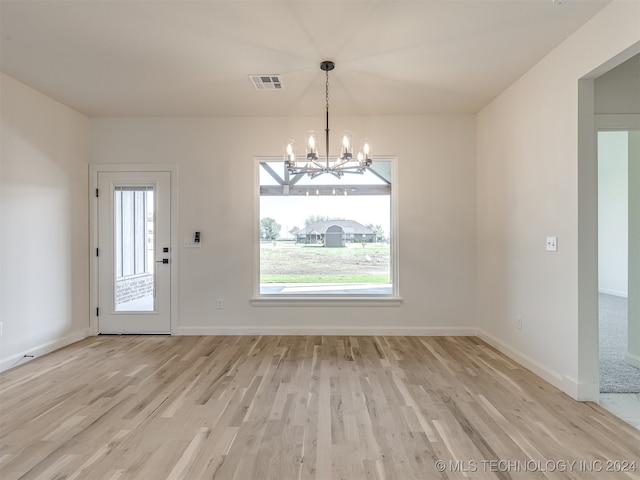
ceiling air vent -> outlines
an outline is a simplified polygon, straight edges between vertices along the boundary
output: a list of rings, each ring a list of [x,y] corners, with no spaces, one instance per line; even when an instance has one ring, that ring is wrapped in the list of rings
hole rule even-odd
[[[278,74],[265,74],[263,75],[249,75],[249,79],[250,78],[256,90],[278,90],[283,89],[282,81]]]

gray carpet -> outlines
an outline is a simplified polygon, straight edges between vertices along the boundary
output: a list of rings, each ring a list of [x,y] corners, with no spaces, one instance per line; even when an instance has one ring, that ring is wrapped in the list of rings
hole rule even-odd
[[[599,294],[599,333],[600,365],[600,393],[640,393],[640,370],[624,362],[624,356],[627,350],[627,299],[610,295]]]

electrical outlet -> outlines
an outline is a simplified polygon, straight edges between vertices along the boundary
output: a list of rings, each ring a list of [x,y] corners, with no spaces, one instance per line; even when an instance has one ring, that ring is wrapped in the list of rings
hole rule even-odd
[[[518,330],[522,329],[522,321],[523,319],[521,315],[517,315],[516,318],[515,325]]]
[[[219,309],[223,309],[223,300],[222,298],[218,298],[216,302],[216,308]]]

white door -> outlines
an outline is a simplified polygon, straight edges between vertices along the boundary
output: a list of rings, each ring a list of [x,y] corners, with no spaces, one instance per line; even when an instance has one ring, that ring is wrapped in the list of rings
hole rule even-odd
[[[171,291],[171,264],[170,172],[98,172],[98,332],[105,334],[148,333],[171,333]]]

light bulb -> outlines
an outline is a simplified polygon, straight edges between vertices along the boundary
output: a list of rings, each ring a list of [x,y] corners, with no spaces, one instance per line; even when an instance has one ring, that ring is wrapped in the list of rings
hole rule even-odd
[[[370,149],[369,144],[365,142],[363,146],[364,154],[368,156],[369,154]]]
[[[306,134],[307,146],[307,150],[306,152],[308,159],[314,160],[317,159],[316,135],[316,131],[308,131]]]
[[[340,161],[349,160],[351,157],[351,132],[345,130],[342,134],[342,151],[340,157]]]

